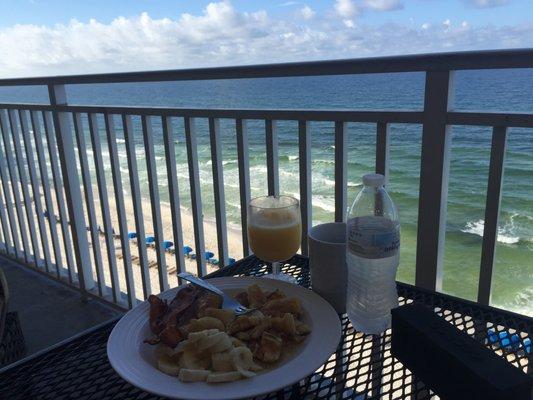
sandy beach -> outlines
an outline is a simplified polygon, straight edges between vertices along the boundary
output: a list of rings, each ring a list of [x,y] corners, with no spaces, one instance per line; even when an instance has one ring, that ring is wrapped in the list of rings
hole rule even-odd
[[[103,205],[99,198],[96,185],[93,190],[96,226],[91,226],[86,204],[83,205],[86,218],[86,226],[98,231],[99,227],[101,231],[98,235],[98,243],[93,242],[91,232],[87,230],[87,236],[92,264],[93,278],[97,289],[97,279],[95,253],[94,245],[99,251],[104,275],[103,279],[106,286],[111,287],[111,265],[104,232],[103,212],[104,207],[109,210],[111,225],[115,233],[111,252],[115,259],[120,290],[126,293],[126,284],[122,244],[119,235],[127,236],[128,232],[136,232],[132,200],[129,196],[124,196],[127,232],[119,232],[118,217],[115,198],[111,196],[112,189],[108,188],[108,199]],[[140,300],[144,299],[138,243],[136,239],[126,241],[130,251],[130,258],[127,262],[132,271],[136,297]],[[188,210],[181,208],[181,223],[182,238],[184,246],[190,246],[196,254],[194,235],[194,225],[192,215]],[[218,251],[216,227],[215,221],[203,217],[203,223],[205,250],[215,253],[214,258],[218,259]],[[228,224],[228,248],[229,256],[236,259],[242,258],[242,237],[240,228]],[[157,260],[155,246],[146,246],[148,264],[149,268],[151,293],[160,293]],[[160,208],[163,240],[176,241],[173,235],[171,209],[169,205],[161,201]],[[168,251],[164,253],[169,287],[177,286],[176,265],[175,255]],[[151,210],[151,203],[143,198],[142,206],[145,236],[154,236],[154,227]],[[61,263],[63,267],[62,275],[67,276],[67,258],[65,249],[61,221],[56,221],[56,227],[59,247],[61,255]],[[43,217],[51,264],[57,264],[52,243],[52,232],[49,224],[56,219],[52,216],[49,218]],[[41,260],[39,264],[44,266],[44,250],[40,236],[38,216],[33,212],[34,221]],[[197,261],[185,256],[185,271],[197,273]],[[52,190],[52,205],[55,216],[59,218],[58,202]],[[41,187],[40,199],[43,211],[48,209]],[[29,233],[27,216],[22,201],[20,205],[26,224],[26,228]],[[207,273],[212,272],[219,267],[207,263]],[[13,205],[13,213],[17,219],[17,208]],[[110,289],[105,297],[111,299]],[[28,232],[28,242],[31,247],[31,238]],[[8,214],[6,206],[4,205],[6,218]],[[17,225],[18,235],[20,236],[19,224]]]

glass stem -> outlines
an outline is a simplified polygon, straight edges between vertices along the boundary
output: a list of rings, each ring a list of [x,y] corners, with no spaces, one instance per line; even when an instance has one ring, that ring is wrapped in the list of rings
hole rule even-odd
[[[280,266],[279,262],[273,262],[271,263],[272,273],[274,275],[278,275],[280,272]]]

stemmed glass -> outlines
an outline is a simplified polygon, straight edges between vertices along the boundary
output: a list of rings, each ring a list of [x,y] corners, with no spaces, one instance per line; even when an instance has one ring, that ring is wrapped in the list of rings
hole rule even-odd
[[[279,262],[289,259],[297,252],[301,243],[301,214],[298,200],[290,196],[264,196],[251,199],[248,208],[248,217],[247,221],[249,242],[253,252],[259,259],[272,263],[272,273],[264,277],[295,283],[295,279],[291,276],[280,272]]]

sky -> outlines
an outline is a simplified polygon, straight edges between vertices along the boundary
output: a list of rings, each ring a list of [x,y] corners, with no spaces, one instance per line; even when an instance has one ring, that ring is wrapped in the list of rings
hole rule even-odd
[[[362,57],[468,50],[533,47],[533,0],[268,0],[226,0],[218,1],[180,0],[0,0],[0,77],[14,77],[183,68]]]

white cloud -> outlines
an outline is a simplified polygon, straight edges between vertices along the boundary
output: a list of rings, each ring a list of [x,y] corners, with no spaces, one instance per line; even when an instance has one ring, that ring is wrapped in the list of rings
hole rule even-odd
[[[293,6],[299,4],[299,2],[297,1],[289,1],[279,4],[280,7],[286,7]]]
[[[174,18],[153,19],[146,13],[133,17],[119,17],[107,24],[94,20],[86,22],[72,20],[69,24],[52,26],[20,25],[0,29],[0,77],[68,74],[212,66],[387,55],[475,49],[529,47],[533,46],[533,23],[511,26],[476,26],[469,24],[437,24],[418,26],[411,24],[386,24],[377,26],[355,23],[348,17],[339,19],[334,15],[292,20],[289,15],[285,18],[272,18],[264,11],[249,13],[237,11],[229,2],[209,4],[200,15],[182,14]]]
[[[474,7],[479,8],[491,8],[505,5],[511,2],[509,1],[511,0],[461,0],[465,3]]]
[[[447,28],[449,28],[451,26],[451,22],[450,19],[447,19],[443,21],[443,25]]]
[[[428,23],[424,23],[421,25],[421,29],[426,30],[430,27],[430,24]]]
[[[309,20],[313,18],[316,14],[316,13],[313,9],[306,5],[304,7],[299,10],[298,11],[297,15],[306,20]]]
[[[359,13],[359,11],[356,5],[353,0],[336,0],[334,6],[335,11],[341,18],[350,19],[355,16]]]
[[[364,3],[365,8],[371,9],[377,11],[388,11],[401,9],[404,7],[402,2],[399,0],[365,0]]]

